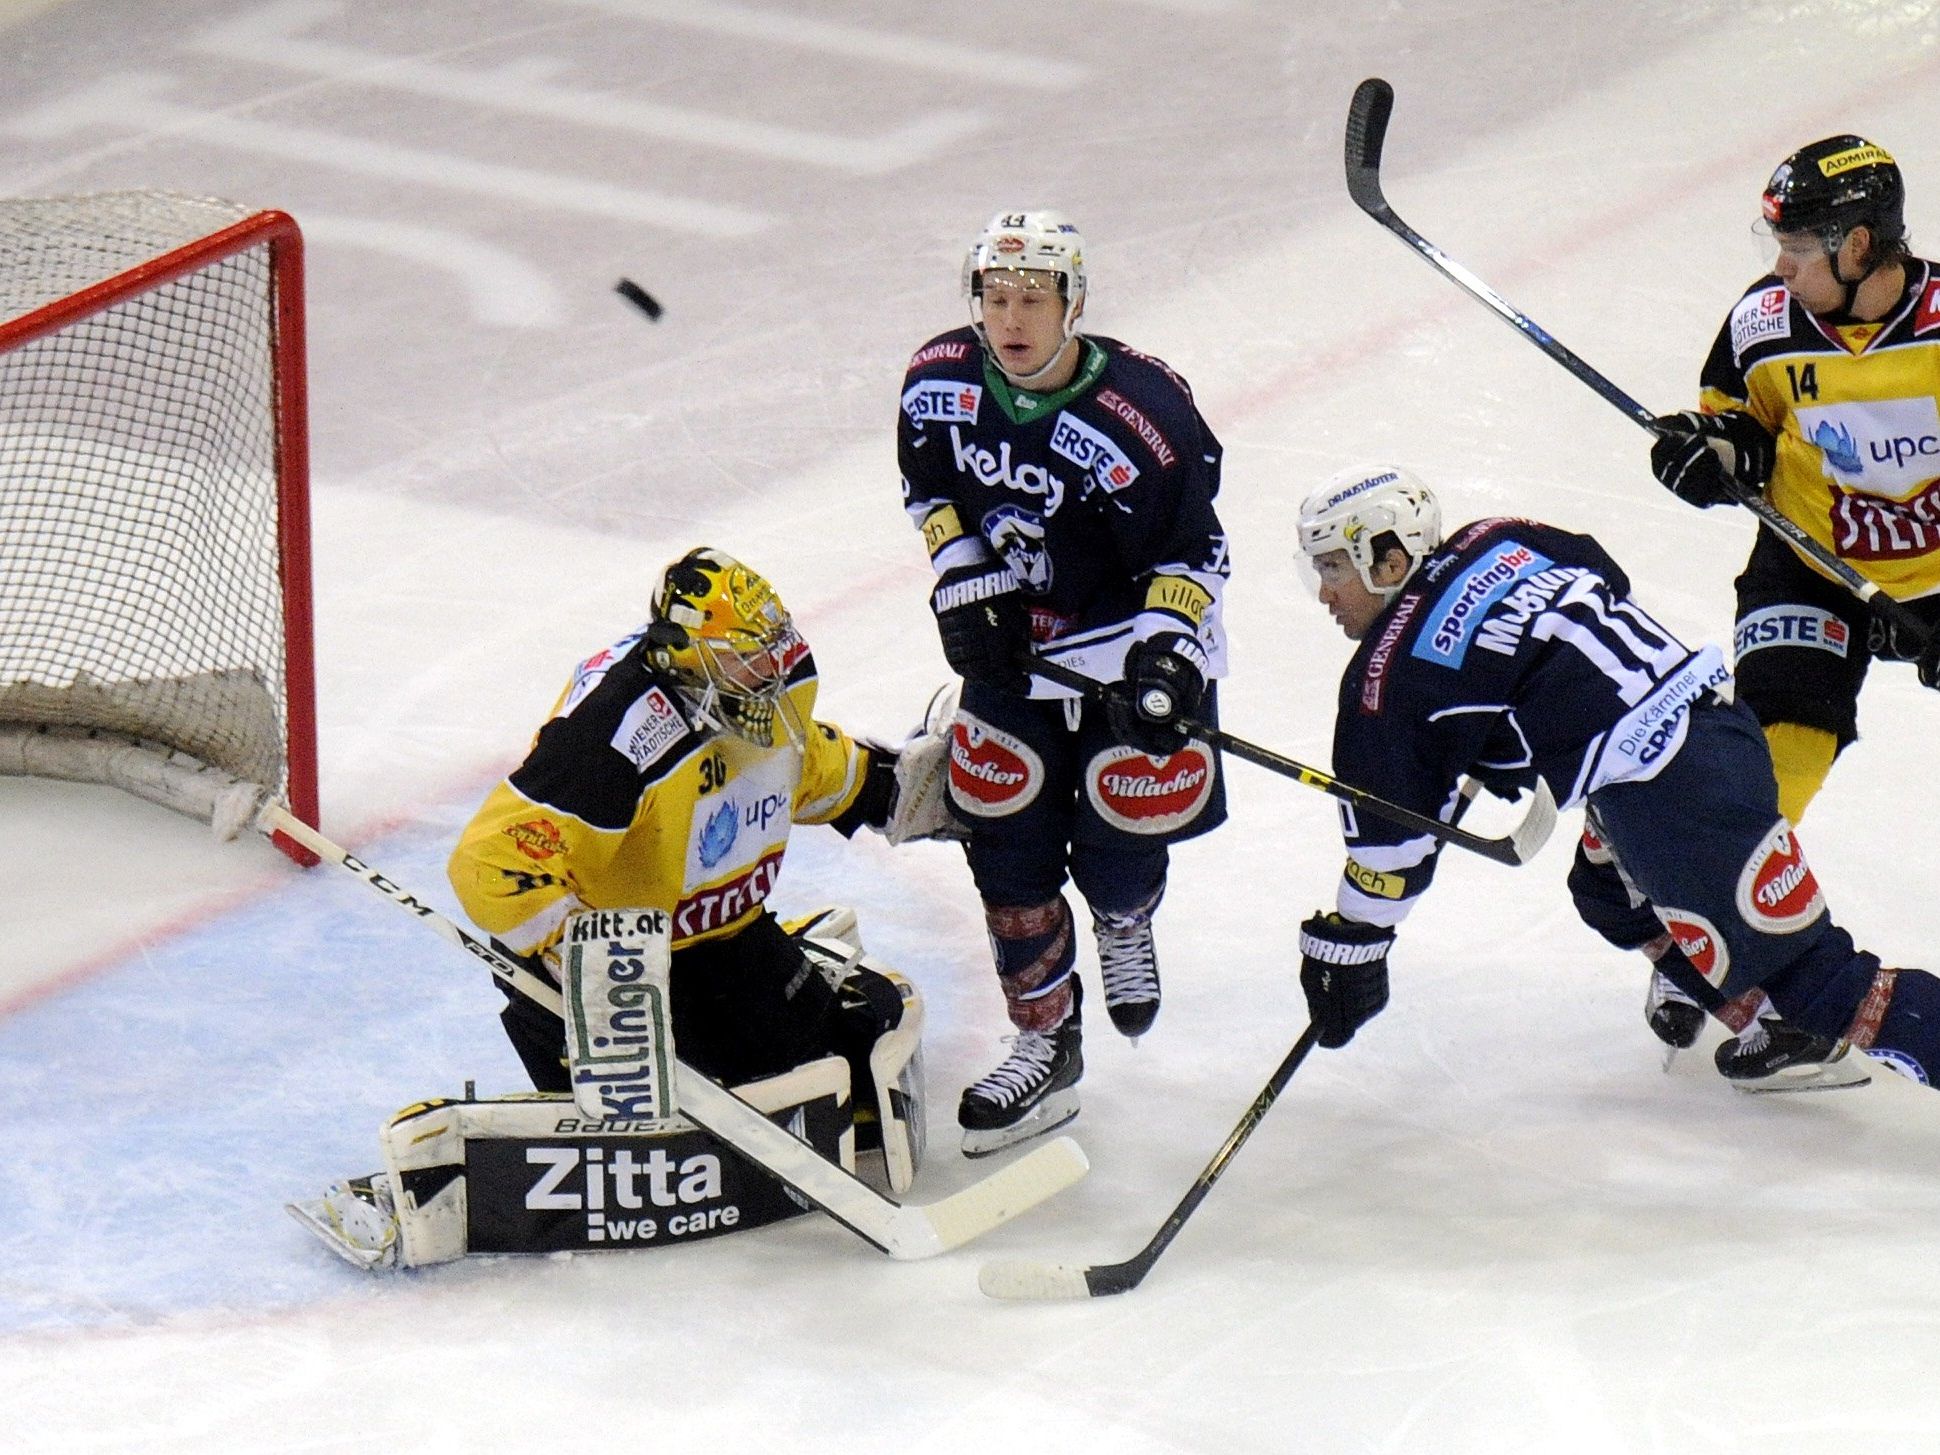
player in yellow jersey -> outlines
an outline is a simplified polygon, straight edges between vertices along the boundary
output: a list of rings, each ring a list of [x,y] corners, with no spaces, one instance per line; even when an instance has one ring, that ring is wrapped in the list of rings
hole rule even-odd
[[[1731,312],[1701,370],[1700,410],[1662,417],[1650,464],[1661,483],[1700,508],[1731,501],[1730,485],[1763,491],[1773,506],[1882,591],[1929,623],[1940,623],[1940,267],[1908,251],[1901,170],[1883,148],[1846,133],[1801,148],[1776,168],[1762,197],[1763,216],[1778,248],[1773,271],[1752,284]],[[1841,751],[1857,737],[1857,700],[1871,660],[1912,661],[1926,686],[1940,685],[1940,636],[1911,641],[1769,529],[1761,529],[1737,586],[1736,674],[1740,696],[1758,716],[1771,749],[1782,812],[1796,826]],[[1667,1020],[1682,1019],[1693,1039],[1700,1019],[1672,995]],[[1661,979],[1653,991],[1653,1026],[1666,991]]]
[[[801,948],[765,908],[794,823],[829,824],[847,836],[863,825],[887,829],[900,796],[894,750],[859,743],[814,716],[817,682],[813,658],[769,582],[737,561],[710,548],[695,548],[666,569],[653,593],[648,624],[580,664],[521,765],[495,788],[462,833],[448,870],[465,913],[499,942],[557,978],[557,946],[566,917],[581,908],[660,907],[672,917],[672,1033],[682,1059],[730,1085],[774,1074],[835,1050],[857,1061],[900,1010],[889,984],[834,987],[810,968]],[[511,997],[502,1021],[537,1090],[568,1091],[562,1021],[521,997]]]

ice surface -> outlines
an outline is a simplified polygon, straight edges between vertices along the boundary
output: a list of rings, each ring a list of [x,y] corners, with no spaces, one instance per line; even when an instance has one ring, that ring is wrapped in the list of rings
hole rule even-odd
[[[1290,505],[1339,465],[1389,456],[1435,480],[1453,519],[1510,510],[1593,531],[1628,565],[1654,612],[1694,640],[1724,634],[1749,521],[1680,507],[1647,478],[1641,432],[1353,211],[1339,174],[1346,98],[1371,73],[1396,84],[1385,179],[1398,211],[1640,400],[1684,404],[1718,320],[1765,261],[1749,224],[1772,163],[1805,140],[1852,128],[1900,155],[1917,246],[1937,224],[1935,12],[1930,4],[1347,5],[1185,0],[911,7],[866,0],[133,5],[25,6],[0,47],[0,189],[17,194],[153,185],[283,207],[309,226],[324,826],[414,890],[447,906],[441,863],[459,823],[520,750],[573,662],[634,624],[653,568],[697,540],[735,550],[775,577],[822,661],[826,714],[861,732],[901,733],[944,673],[922,602],[927,567],[897,504],[889,425],[906,353],[956,321],[959,249],[984,216],[1014,204],[1063,206],[1088,231],[1093,328],[1162,354],[1189,377],[1229,453],[1221,512],[1234,537],[1232,729],[1323,765],[1343,643],[1292,574]],[[665,1253],[473,1262],[378,1282],[334,1262],[279,1205],[375,1165],[378,1121],[421,1095],[519,1085],[483,973],[364,889],[101,789],[0,782],[13,889],[0,906],[0,1408],[8,1450],[513,1450],[587,1438],[674,1450],[1297,1452],[1940,1450],[1930,1365],[1939,1300],[1940,1106],[1905,1082],[1813,1097],[1743,1098],[1711,1074],[1707,1043],[1664,1072],[1642,1022],[1643,976],[1577,924],[1563,888],[1569,833],[1521,872],[1453,856],[1395,953],[1395,1004],[1345,1051],[1317,1053],[1140,1290],[1074,1306],[999,1306],[975,1289],[985,1257],[1116,1261],[1149,1237],[1301,1029],[1294,925],[1331,894],[1340,851],[1327,799],[1235,764],[1230,826],[1179,852],[1159,932],[1168,996],[1158,1027],[1134,1051],[1099,1025],[1078,1123],[1091,1178],[978,1246],[927,1264],[896,1265],[820,1218]],[[967,874],[951,849],[798,836],[776,903],[852,902],[872,950],[925,987],[934,1155],[916,1190],[927,1201],[976,1175],[953,1151],[954,1093],[995,1058],[1002,1020]],[[1934,963],[1932,698],[1903,669],[1877,671],[1863,703],[1864,741],[1839,765],[1804,834],[1838,917],[1891,962]],[[666,305],[653,324],[610,292],[625,275]]]

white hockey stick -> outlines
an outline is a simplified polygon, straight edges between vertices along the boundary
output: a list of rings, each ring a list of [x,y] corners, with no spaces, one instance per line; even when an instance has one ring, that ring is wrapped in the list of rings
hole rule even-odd
[[[704,1075],[677,1061],[678,1104],[684,1116],[868,1242],[897,1260],[925,1259],[952,1250],[1000,1226],[1081,1179],[1089,1169],[1083,1150],[1068,1135],[1038,1147],[991,1175],[947,1197],[928,1205],[898,1204],[882,1196]],[[271,801],[258,812],[255,825],[264,835],[280,832],[325,860],[346,869],[459,948],[484,963],[497,979],[556,1015],[563,1010],[558,989],[469,934],[454,922]]]

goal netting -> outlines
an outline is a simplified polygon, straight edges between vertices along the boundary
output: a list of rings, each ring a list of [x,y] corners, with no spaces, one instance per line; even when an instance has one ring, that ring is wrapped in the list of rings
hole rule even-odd
[[[0,200],[0,771],[105,780],[205,818],[233,782],[257,785],[313,824],[316,802],[300,235],[286,214],[154,192],[64,198]]]

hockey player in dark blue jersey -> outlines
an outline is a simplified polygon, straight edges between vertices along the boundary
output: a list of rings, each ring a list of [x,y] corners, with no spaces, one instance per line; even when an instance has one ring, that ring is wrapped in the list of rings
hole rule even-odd
[[[1226,541],[1214,509],[1222,453],[1183,380],[1166,365],[1115,340],[1080,334],[1087,285],[1081,235],[1060,213],[1036,211],[998,214],[973,244],[962,275],[972,323],[930,339],[911,359],[900,403],[898,449],[906,511],[920,530],[938,578],[931,599],[947,661],[965,681],[950,743],[950,782],[1016,1038],[1008,1058],[964,1093],[959,1110],[967,1153],[980,1155],[1074,1117],[1082,1056],[1073,914],[1061,891],[1068,874],[1092,913],[1107,1009],[1116,1028],[1135,1039],[1152,1025],[1161,995],[1151,921],[1165,888],[1169,843],[1211,830],[1225,815],[1216,754],[1175,726],[1179,717],[1213,718],[1210,681],[1225,672],[1219,601],[1228,572]],[[1027,673],[1033,650],[1110,685],[1102,712]],[[1149,715],[1157,686],[1172,710]]]
[[[1922,970],[1885,968],[1834,923],[1790,825],[1779,813],[1769,751],[1755,718],[1732,698],[1732,679],[1717,646],[1687,647],[1636,604],[1625,573],[1592,538],[1521,519],[1482,519],[1444,538],[1433,493],[1402,470],[1378,467],[1336,476],[1301,507],[1301,548],[1319,577],[1319,598],[1358,648],[1342,679],[1335,733],[1334,772],[1421,813],[1452,819],[1466,778],[1507,797],[1543,778],[1560,806],[1585,805],[1587,820],[1636,894],[1628,927],[1611,923],[1611,906],[1577,897],[1580,912],[1613,939],[1668,931],[1709,1005],[1759,986],[1791,1025],[1865,1052],[1928,1085],[1940,1070],[1940,980]],[[1317,913],[1301,926],[1302,982],[1324,1046],[1340,1047],[1388,1001],[1387,956],[1400,922],[1433,878],[1438,842],[1363,814],[1344,818],[1349,857],[1334,912]]]

